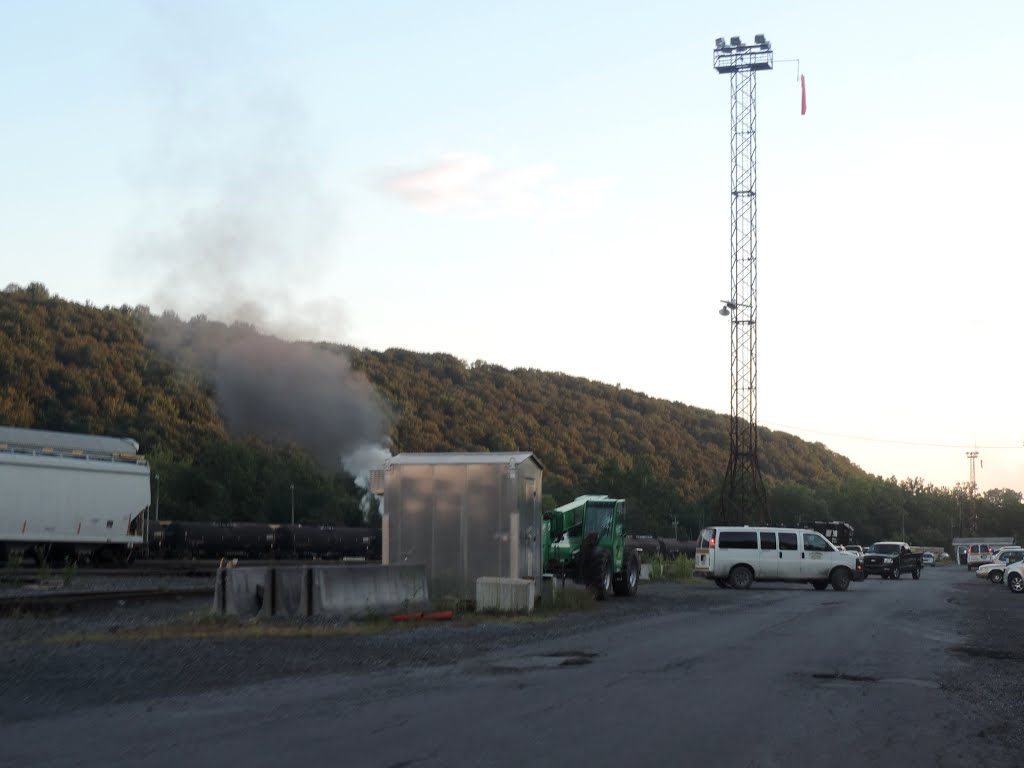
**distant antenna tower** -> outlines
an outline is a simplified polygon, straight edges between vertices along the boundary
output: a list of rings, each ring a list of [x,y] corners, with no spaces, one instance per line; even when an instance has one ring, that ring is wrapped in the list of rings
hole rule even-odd
[[[731,112],[732,187],[731,210],[731,296],[723,302],[720,314],[732,317],[731,336],[731,400],[730,455],[721,495],[721,510],[724,522],[763,523],[770,522],[765,489],[757,456],[756,266],[756,71],[773,69],[773,50],[763,34],[757,34],[754,45],[743,44],[739,37],[717,38],[714,54],[714,67],[720,74],[730,73],[732,95]]]
[[[972,535],[976,535],[978,528],[977,508],[975,498],[977,487],[975,469],[975,461],[979,456],[979,452],[976,450],[965,453],[970,461],[970,480],[968,489],[970,500],[970,530]]]

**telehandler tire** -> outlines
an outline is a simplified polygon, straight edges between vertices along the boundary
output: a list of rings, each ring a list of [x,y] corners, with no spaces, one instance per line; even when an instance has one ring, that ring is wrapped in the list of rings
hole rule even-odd
[[[636,595],[638,588],[640,567],[638,558],[635,552],[628,552],[624,555],[625,561],[623,574],[613,581],[613,590],[615,595],[621,597],[630,597]]]
[[[610,555],[606,549],[594,552],[591,558],[590,584],[596,600],[605,600],[613,587],[613,578]]]

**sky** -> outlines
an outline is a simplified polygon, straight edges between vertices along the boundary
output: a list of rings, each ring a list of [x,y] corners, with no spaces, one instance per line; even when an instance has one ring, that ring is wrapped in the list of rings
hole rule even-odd
[[[1024,262],[1018,227],[1024,165],[1017,135],[1024,119],[1017,51],[1024,4],[1013,2],[691,3],[676,0],[523,2],[229,2],[225,0],[0,0],[0,257],[4,285],[39,282],[66,300],[247,321],[286,338],[326,340],[377,350],[395,347],[575,375],[726,414],[730,406],[730,323],[717,312],[730,290],[730,85],[712,66],[715,37],[764,33],[774,46],[775,68],[757,79],[758,321],[758,418],[760,425],[824,444],[872,474],[951,487],[969,482],[972,450],[979,490],[1024,487],[1024,434],[1017,393],[1024,365],[1015,345]],[[799,73],[806,77],[808,112],[801,117]]]

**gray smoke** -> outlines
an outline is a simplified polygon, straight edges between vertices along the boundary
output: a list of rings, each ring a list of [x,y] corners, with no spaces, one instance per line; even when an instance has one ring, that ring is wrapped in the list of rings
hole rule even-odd
[[[345,325],[344,301],[330,297],[331,270],[340,263],[340,205],[329,178],[330,160],[312,138],[307,113],[295,87],[274,78],[262,55],[263,37],[250,29],[254,19],[180,10],[174,5],[156,19],[158,30],[149,68],[155,82],[144,84],[154,100],[154,144],[136,170],[140,207],[129,247],[131,262],[139,273],[156,277],[150,303],[168,312],[149,327],[149,341],[186,368],[199,371],[212,383],[221,413],[231,434],[302,446],[330,470],[367,445],[379,451],[387,444],[387,419],[367,379],[352,370],[343,350],[287,340],[341,340]],[[179,321],[177,315],[198,317],[188,322]]]
[[[221,414],[230,433],[238,437],[251,435],[274,444],[295,444],[305,449],[328,470],[345,469],[358,478],[390,455],[387,449],[388,416],[367,378],[352,368],[342,348],[286,341],[260,333],[253,327],[241,324],[228,325],[199,318],[185,323],[170,313],[153,321],[147,335],[148,341],[177,362],[180,367],[198,372],[212,385]],[[365,466],[368,456],[381,457],[375,464]]]

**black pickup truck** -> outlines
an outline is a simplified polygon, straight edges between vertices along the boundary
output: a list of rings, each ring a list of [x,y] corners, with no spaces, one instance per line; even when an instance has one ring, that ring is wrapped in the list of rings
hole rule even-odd
[[[865,576],[879,575],[884,579],[898,579],[902,573],[910,573],[914,579],[919,579],[922,571],[922,555],[911,551],[910,546],[904,542],[890,542],[878,542],[868,547],[863,556],[863,564]]]

